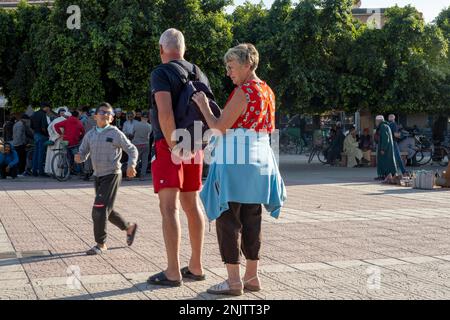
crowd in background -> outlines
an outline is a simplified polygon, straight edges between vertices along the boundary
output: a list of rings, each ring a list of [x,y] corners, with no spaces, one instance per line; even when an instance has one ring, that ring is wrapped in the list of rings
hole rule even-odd
[[[66,107],[61,107],[53,110],[48,103],[42,103],[39,109],[30,115],[25,113],[19,116],[10,116],[4,124],[3,129],[3,137],[0,144],[0,166],[2,179],[9,176],[14,179],[20,176],[31,176],[52,177],[54,173],[52,166],[52,159],[59,150],[67,150],[72,166],[72,174],[80,175],[84,180],[89,180],[92,171],[88,160],[82,167],[73,162],[73,156],[78,152],[78,148],[85,134],[95,126],[94,114],[95,110],[85,106],[70,110]],[[140,166],[138,173],[139,179],[144,180],[150,168],[149,163],[151,155],[151,147],[153,138],[152,129],[148,113],[141,110],[123,112],[121,108],[115,108],[113,125],[117,126],[137,148],[139,152],[139,162]],[[128,157],[124,152],[121,163],[126,163]]]

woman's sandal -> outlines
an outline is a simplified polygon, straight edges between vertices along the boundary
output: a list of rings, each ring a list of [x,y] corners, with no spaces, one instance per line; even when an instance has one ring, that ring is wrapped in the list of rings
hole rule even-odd
[[[218,295],[226,295],[239,296],[243,294],[243,290],[242,288],[238,289],[233,289],[232,290],[231,285],[239,284],[243,285],[241,281],[234,283],[230,284],[228,280],[226,280],[223,282],[218,284],[211,287],[211,288],[207,289],[207,293]]]
[[[255,276],[247,280],[243,280],[244,286],[245,289],[249,291],[255,292],[260,291],[262,290],[261,286],[255,285],[251,285],[249,282],[253,280],[258,278],[258,276]]]

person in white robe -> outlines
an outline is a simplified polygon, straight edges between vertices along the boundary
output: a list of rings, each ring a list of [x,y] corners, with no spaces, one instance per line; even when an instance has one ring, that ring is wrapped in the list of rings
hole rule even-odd
[[[360,164],[363,157],[363,154],[360,148],[359,150],[359,144],[356,139],[356,130],[353,126],[349,132],[344,141],[344,144],[343,149],[344,153],[347,157],[347,167],[355,167],[359,165]]]
[[[45,165],[45,173],[53,176],[52,165],[52,160],[54,156],[58,151],[56,150],[61,148],[61,142],[62,140],[60,135],[56,131],[54,126],[58,123],[64,121],[72,114],[63,108],[62,108],[57,111],[59,116],[50,123],[48,127],[49,139],[49,144],[47,148],[47,151]]]

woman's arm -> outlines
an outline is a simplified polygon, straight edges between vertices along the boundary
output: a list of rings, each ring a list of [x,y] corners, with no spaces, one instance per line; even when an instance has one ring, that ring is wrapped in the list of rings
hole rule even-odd
[[[246,98],[244,92],[241,90],[236,90],[233,96],[230,100],[226,105],[220,117],[216,118],[210,109],[208,99],[203,92],[199,92],[193,95],[192,100],[198,105],[200,110],[205,118],[209,128],[219,130],[223,133],[228,129],[232,127],[241,114],[246,110],[247,104]]]

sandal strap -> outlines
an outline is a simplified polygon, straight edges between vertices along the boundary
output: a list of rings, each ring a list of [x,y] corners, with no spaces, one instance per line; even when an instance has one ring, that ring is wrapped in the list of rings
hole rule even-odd
[[[243,283],[245,284],[249,282],[258,278],[258,275],[255,275],[255,276],[246,280],[243,279]]]
[[[242,283],[241,281],[232,283],[229,282],[229,280],[226,280],[212,287],[216,290],[230,290],[232,285],[236,285],[237,284],[242,285]]]

